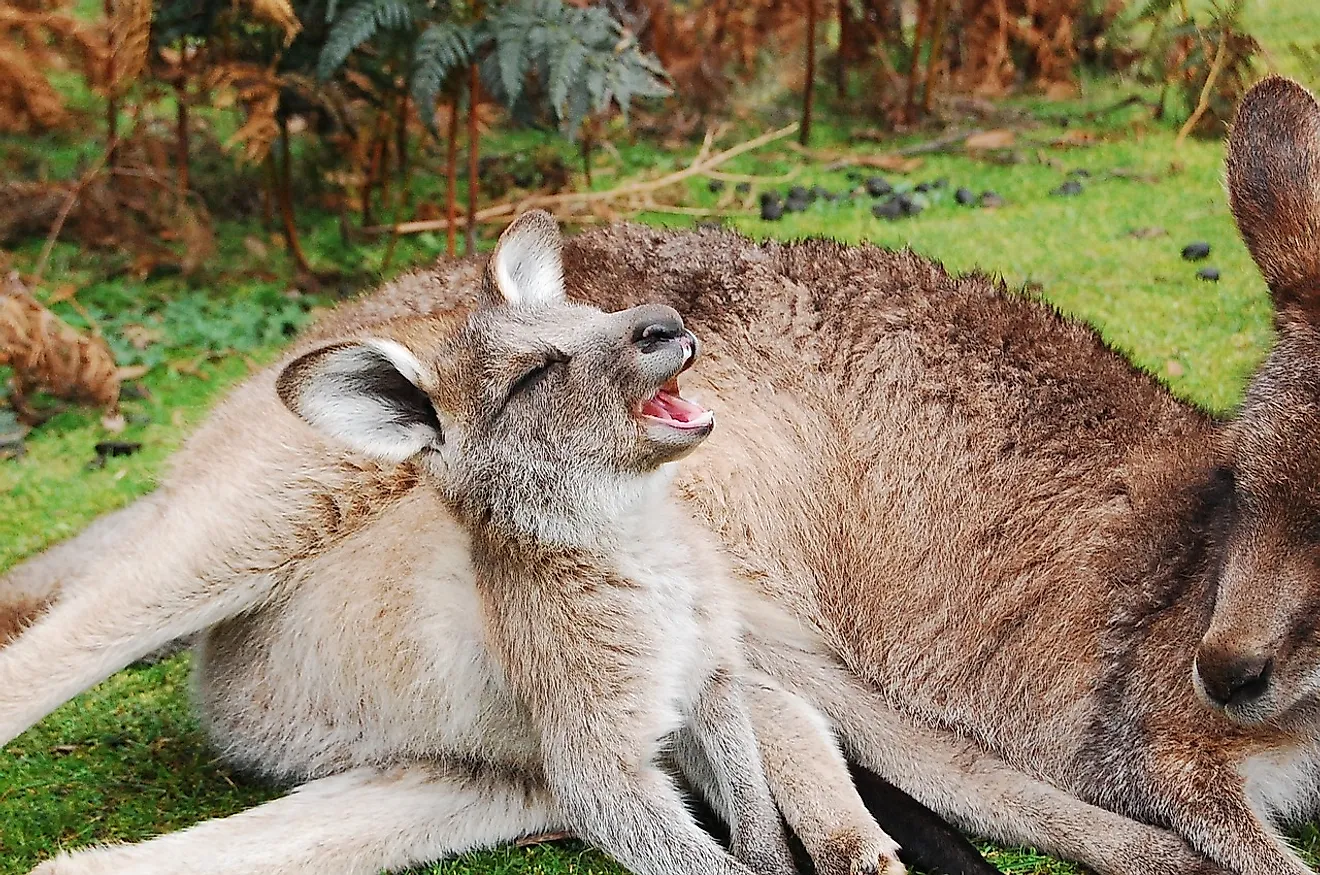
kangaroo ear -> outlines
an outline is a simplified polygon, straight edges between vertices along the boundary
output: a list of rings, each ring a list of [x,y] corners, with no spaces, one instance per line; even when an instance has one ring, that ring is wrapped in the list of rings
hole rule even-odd
[[[560,302],[565,298],[562,263],[562,239],[557,222],[548,212],[535,210],[521,215],[503,233],[488,263],[484,283],[484,292],[488,303],[521,306]]]
[[[1229,138],[1227,174],[1230,203],[1239,231],[1271,290],[1277,311],[1295,311],[1309,320],[1320,321],[1320,107],[1306,89],[1285,78],[1270,75],[1249,90],[1238,109]]]
[[[371,340],[333,344],[310,352],[290,363],[277,378],[276,391],[285,405],[323,435],[340,442],[361,453],[390,463],[400,463],[426,449],[444,444],[444,434],[435,409],[426,393],[419,387],[422,368],[415,356],[401,344],[388,340]]]

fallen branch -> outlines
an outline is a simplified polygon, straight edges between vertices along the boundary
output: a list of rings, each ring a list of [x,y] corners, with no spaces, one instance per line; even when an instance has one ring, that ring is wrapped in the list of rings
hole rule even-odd
[[[892,152],[875,155],[857,155],[828,150],[810,149],[801,147],[796,144],[789,144],[796,152],[813,161],[825,162],[824,170],[832,171],[850,167],[865,167],[899,173],[909,173],[919,168],[923,162],[920,158],[906,157],[900,152]]]
[[[531,196],[517,202],[506,202],[477,211],[473,218],[477,222],[484,222],[518,214],[534,208],[551,208],[568,205],[582,205],[623,199],[648,194],[710,171],[738,156],[789,136],[797,131],[799,124],[795,122],[777,130],[769,132],[693,163],[685,168],[650,181],[625,184],[609,190]],[[409,222],[394,226],[376,226],[364,229],[364,233],[373,234],[389,233],[408,234],[445,230],[450,226],[449,219],[438,219]]]
[[[644,212],[654,212],[701,217],[755,216],[759,214],[750,210],[689,207],[649,203],[637,207]]]
[[[801,174],[803,168],[799,166],[785,173],[774,176],[767,176],[751,174],[741,174],[712,170],[705,171],[703,175],[710,178],[733,183],[745,182],[754,184],[771,185],[781,184],[791,181]]]

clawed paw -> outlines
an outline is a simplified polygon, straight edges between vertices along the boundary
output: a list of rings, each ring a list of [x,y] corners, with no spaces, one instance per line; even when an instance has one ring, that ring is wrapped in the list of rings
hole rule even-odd
[[[831,834],[814,861],[819,875],[905,875],[906,869],[899,860],[897,844],[880,830],[874,829],[863,831],[848,829]]]

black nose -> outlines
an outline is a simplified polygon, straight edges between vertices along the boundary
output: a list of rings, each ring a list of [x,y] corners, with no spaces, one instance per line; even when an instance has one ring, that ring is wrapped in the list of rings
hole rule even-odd
[[[632,342],[646,351],[661,344],[678,339],[686,333],[682,319],[677,312],[667,307],[647,307],[643,312],[637,313],[639,317],[633,327]]]
[[[1267,691],[1273,667],[1273,658],[1259,655],[1245,655],[1221,649],[1202,646],[1197,650],[1196,667],[1206,694],[1220,706],[1242,705],[1260,698]]]

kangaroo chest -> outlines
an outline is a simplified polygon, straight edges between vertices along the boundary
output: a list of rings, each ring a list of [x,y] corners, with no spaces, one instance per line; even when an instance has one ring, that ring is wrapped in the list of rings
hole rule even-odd
[[[541,741],[526,700],[510,682],[506,648],[497,647],[477,587],[466,537],[452,522],[415,513],[404,530],[380,523],[311,560],[270,605],[208,631],[197,651],[197,696],[211,738],[229,760],[246,769],[285,779],[303,779],[361,765],[451,756],[533,770],[540,764]],[[538,651],[541,670],[566,692],[620,674],[611,653],[632,667],[620,718],[652,748],[681,724],[709,671],[690,586],[647,578],[647,587],[579,601],[522,601],[518,620],[527,637],[518,652]]]

